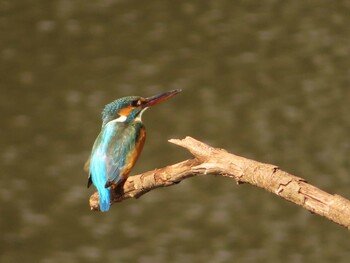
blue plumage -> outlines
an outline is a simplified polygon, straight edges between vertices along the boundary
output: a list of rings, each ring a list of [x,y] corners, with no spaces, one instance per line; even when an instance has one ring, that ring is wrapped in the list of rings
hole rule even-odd
[[[137,143],[141,140],[145,140],[139,136],[145,133],[140,131],[145,129],[143,125],[140,121],[135,121],[132,123],[120,123],[113,121],[111,121],[104,126],[96,140],[91,154],[90,163],[90,170],[92,182],[93,182],[99,193],[100,201],[100,211],[108,211],[110,206],[110,190],[109,183],[117,184],[128,174],[136,160],[138,155],[141,151],[138,146],[139,144],[142,149],[143,144]]]
[[[108,146],[112,137],[113,131],[113,122],[111,125],[107,125],[101,132],[97,138],[93,147],[92,153],[90,159],[90,168],[91,178],[93,182],[99,193],[100,201],[100,211],[108,211],[110,206],[110,189],[105,187],[106,182],[108,174],[107,173],[107,165],[106,161],[108,156]]]
[[[154,105],[179,93],[182,90],[174,90],[148,98],[144,98],[136,96],[124,97],[106,105],[102,113],[102,128],[100,133],[96,139],[90,156],[88,188],[93,183],[98,191],[101,211],[109,211],[111,200],[111,190],[117,187],[126,180],[129,173],[136,162],[143,147],[146,135],[145,128],[141,120],[141,113],[149,107]]]
[[[116,100],[110,103],[105,106],[103,111],[102,112],[102,127],[103,127],[109,122],[115,119],[119,111],[126,108],[130,106],[130,102],[139,100],[142,97],[136,96],[130,96],[128,97],[124,97]],[[139,113],[140,110],[143,110],[141,109],[137,110],[139,111],[134,112],[134,114]]]

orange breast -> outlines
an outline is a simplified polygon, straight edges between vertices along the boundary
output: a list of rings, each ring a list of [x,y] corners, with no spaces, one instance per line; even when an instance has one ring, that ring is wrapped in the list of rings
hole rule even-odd
[[[127,175],[128,175],[138,159],[141,153],[145,142],[146,136],[146,131],[144,127],[139,131],[140,133],[138,139],[133,150],[128,154],[126,162],[127,165],[126,166],[124,169],[123,174],[123,178],[125,178],[126,180]]]

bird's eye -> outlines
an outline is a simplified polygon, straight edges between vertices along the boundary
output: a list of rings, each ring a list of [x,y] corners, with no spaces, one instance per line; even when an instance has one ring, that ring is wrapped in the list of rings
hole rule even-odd
[[[134,107],[139,107],[141,104],[141,100],[135,100],[131,102],[131,106]]]

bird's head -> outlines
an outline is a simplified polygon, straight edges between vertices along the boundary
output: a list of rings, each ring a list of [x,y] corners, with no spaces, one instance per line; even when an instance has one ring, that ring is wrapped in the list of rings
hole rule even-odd
[[[177,88],[176,90],[169,91],[164,93],[153,96],[148,98],[144,98],[139,96],[134,96],[124,97],[116,100],[106,105],[102,113],[102,118],[103,122],[102,127],[106,125],[109,121],[123,122],[127,123],[137,119],[141,120],[142,113],[149,107],[159,103],[160,102],[170,98],[174,96],[182,90]]]

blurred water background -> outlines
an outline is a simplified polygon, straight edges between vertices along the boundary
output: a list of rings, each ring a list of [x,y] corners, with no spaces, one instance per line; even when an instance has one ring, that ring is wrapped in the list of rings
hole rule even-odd
[[[261,190],[248,185],[236,186],[233,180],[212,176],[189,179],[173,187],[153,191],[138,200],[129,200],[113,206],[109,214],[89,211],[88,200],[94,189],[86,189],[87,175],[81,170],[101,126],[100,113],[105,104],[117,98],[128,95],[149,96],[175,88],[183,88],[182,94],[146,112],[143,118],[149,132],[144,151],[134,170],[137,173],[183,160],[191,156],[187,152],[166,142],[170,138],[182,138],[188,135],[239,155],[280,166],[284,170],[304,178],[324,190],[350,198],[350,88],[350,1],[197,1],[132,1],[116,0],[84,1],[56,0],[50,1],[0,0],[0,115],[1,119],[0,140],[0,263],[27,262],[49,263],[64,262],[138,262],[142,263],[179,262],[331,262],[344,263],[350,260],[349,231]]]

